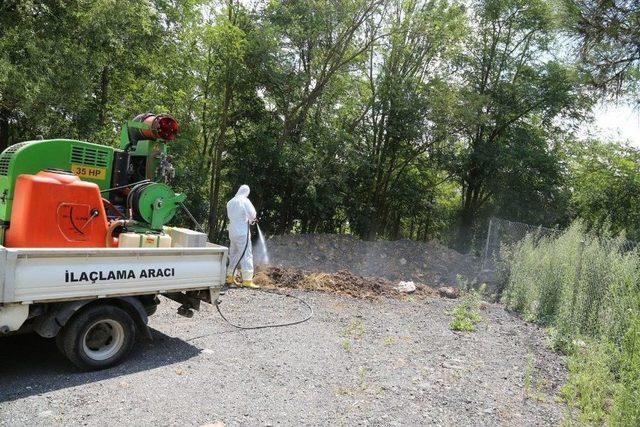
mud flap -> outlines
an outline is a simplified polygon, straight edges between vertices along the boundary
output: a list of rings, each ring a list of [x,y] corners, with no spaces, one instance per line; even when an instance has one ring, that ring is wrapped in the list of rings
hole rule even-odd
[[[152,340],[151,332],[148,326],[148,317],[145,309],[142,303],[136,297],[120,297],[103,300],[99,299],[84,300],[52,305],[48,313],[38,318],[34,323],[33,330],[39,335],[45,338],[51,338],[55,337],[77,311],[89,304],[100,304],[116,306],[126,311],[133,319],[139,331],[144,338],[148,340]]]

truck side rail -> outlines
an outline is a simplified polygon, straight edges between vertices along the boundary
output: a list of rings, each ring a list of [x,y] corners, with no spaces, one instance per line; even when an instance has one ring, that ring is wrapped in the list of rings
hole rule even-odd
[[[0,304],[19,303],[25,304],[130,295],[157,294],[193,290],[219,288],[224,284],[228,251],[226,247],[210,244],[206,247],[198,248],[172,247],[168,248],[8,248],[0,246]]]

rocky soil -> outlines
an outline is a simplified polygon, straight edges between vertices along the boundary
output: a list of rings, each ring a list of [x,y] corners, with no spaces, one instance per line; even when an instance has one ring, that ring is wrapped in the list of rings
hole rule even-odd
[[[415,298],[424,298],[439,295],[437,291],[430,287],[422,284],[414,285],[415,289],[409,292],[399,289],[399,282],[394,282],[383,278],[359,276],[345,270],[341,270],[335,273],[309,272],[294,268],[274,267],[258,267],[257,273],[254,279],[257,284],[268,289],[289,288],[327,292],[359,298],[372,299],[384,296],[396,298],[408,297]]]
[[[94,425],[109,426],[205,425],[219,422],[228,425],[384,425],[527,426],[557,425],[564,418],[564,408],[557,400],[558,389],[566,377],[561,358],[546,348],[543,332],[490,303],[482,312],[483,320],[475,333],[458,333],[450,330],[450,311],[459,301],[437,298],[389,297],[356,298],[328,293],[287,290],[311,303],[316,314],[308,323],[286,328],[240,331],[223,322],[213,307],[206,304],[191,320],[176,316],[177,304],[165,301],[151,321],[155,341],[138,345],[130,360],[118,367],[95,373],[79,373],[60,356],[53,341],[31,336],[4,338],[0,343],[0,426]],[[231,290],[223,298],[221,309],[230,320],[243,325],[271,323],[304,318],[306,308],[294,299],[256,291]]]
[[[385,278],[392,281],[409,280],[433,286],[456,285],[458,274],[470,282],[486,281],[487,277],[479,277],[481,260],[471,254],[463,255],[436,242],[419,242],[407,240],[370,242],[360,240],[352,236],[323,234],[313,235],[286,235],[270,237],[267,242],[271,265],[283,267],[292,267],[308,271],[335,273],[341,270],[347,270],[356,275]]]
[[[238,330],[222,320],[213,306],[206,305],[191,319],[178,317],[175,303],[165,300],[150,322],[155,340],[138,344],[131,358],[118,367],[94,373],[77,372],[58,352],[54,342],[33,335],[0,339],[0,426],[67,425],[142,426],[173,425],[362,425],[543,426],[560,424],[567,413],[557,395],[567,376],[561,357],[547,348],[545,332],[506,312],[499,304],[482,303],[482,320],[473,334],[451,331],[452,309],[458,304],[459,288],[435,286],[455,284],[457,273],[477,282],[479,261],[433,243],[398,242],[363,242],[347,236],[277,236],[268,241],[272,265],[259,268],[255,280],[269,292],[230,289],[222,298],[221,309],[229,321],[246,327],[303,320],[308,313],[306,306],[288,295],[300,297],[312,306],[315,314],[308,322],[285,328]],[[415,290],[408,294],[397,290],[399,280],[415,280]]]

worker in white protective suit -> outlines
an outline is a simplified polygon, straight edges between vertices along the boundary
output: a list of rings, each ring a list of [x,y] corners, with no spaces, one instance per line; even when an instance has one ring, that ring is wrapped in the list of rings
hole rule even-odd
[[[229,221],[228,229],[230,242],[229,255],[229,264],[227,270],[227,284],[234,284],[234,271],[239,261],[242,277],[242,286],[252,288],[259,288],[253,282],[253,278],[254,270],[253,265],[252,246],[249,225],[255,223],[257,214],[255,208],[248,197],[250,190],[249,185],[241,185],[235,196],[227,204],[227,214]]]

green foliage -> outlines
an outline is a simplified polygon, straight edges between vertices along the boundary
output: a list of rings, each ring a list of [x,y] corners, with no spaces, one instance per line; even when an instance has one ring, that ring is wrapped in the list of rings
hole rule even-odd
[[[509,272],[508,284],[501,297],[509,309],[522,313],[527,320],[556,327],[555,343],[561,349],[579,335],[597,338],[604,337],[615,343],[621,343],[628,326],[628,313],[639,310],[637,296],[640,277],[640,263],[636,250],[625,251],[625,240],[621,238],[602,239],[587,233],[582,222],[576,222],[557,238],[529,236],[505,253]]]
[[[562,390],[562,395],[571,406],[579,409],[579,420],[581,424],[589,425],[594,424],[603,424],[607,418],[612,396],[615,392],[616,386],[613,370],[617,359],[615,352],[615,347],[605,344],[594,344],[577,352],[568,358],[569,380]]]
[[[640,150],[626,145],[589,140],[569,143],[566,147],[569,172],[569,185],[572,190],[570,205],[573,214],[585,220],[591,227],[598,228],[606,224],[615,233],[626,232],[627,237],[632,240],[640,240],[640,203],[635,195],[640,192]]]
[[[588,80],[594,87],[608,95],[628,95],[633,101],[638,102],[637,90],[640,79],[640,3],[633,0],[610,2],[591,0],[563,0],[565,25],[578,40],[580,46],[581,66],[588,76]]]
[[[447,167],[462,183],[462,203],[458,243],[461,248],[468,247],[472,235],[478,231],[478,219],[492,210],[519,221],[550,224],[558,222],[563,213],[561,163],[554,147],[564,132],[554,123],[558,119],[578,118],[589,105],[589,100],[578,91],[580,78],[571,67],[554,60],[549,51],[557,21],[552,4],[546,1],[498,0],[473,2],[472,27],[478,29],[470,33],[466,48],[459,59],[463,72],[463,83],[459,89],[459,109],[455,117],[459,137],[448,156]]]
[[[154,88],[154,71],[159,63],[164,41],[161,14],[165,7],[128,0],[114,1],[38,2],[9,0],[0,7],[0,145],[17,142],[26,135],[33,137],[38,133],[50,136],[80,137],[93,142],[110,142],[116,139],[114,126],[144,110],[151,100],[150,94]]]
[[[611,425],[629,426],[640,425],[640,405],[638,405],[638,401],[640,394],[640,315],[635,315],[625,336],[622,349],[620,372],[620,386],[614,396],[613,408],[611,420]]]
[[[474,332],[476,329],[476,325],[482,321],[482,317],[479,312],[482,299],[482,290],[472,290],[464,294],[461,301],[451,312],[453,319],[450,325],[450,328],[455,331],[459,331]]]
[[[454,317],[450,325],[450,328],[455,331],[459,331],[474,332],[476,324],[482,321],[482,317],[477,312],[472,310],[468,307],[462,304],[454,309],[452,313]]]
[[[527,320],[538,322],[545,325],[553,324],[558,317],[561,306],[560,301],[567,289],[572,289],[576,279],[581,231],[581,225],[577,223],[565,232],[561,239],[540,238],[535,235],[529,235],[506,254],[504,258],[509,260],[509,273],[508,284],[501,297],[509,309],[522,313]]]
[[[436,145],[447,140],[446,122],[454,101],[450,87],[439,75],[438,62],[451,58],[466,31],[462,8],[444,1],[424,2],[390,2],[390,13],[395,17],[382,24],[382,31],[387,31],[391,36],[378,42],[360,76],[365,110],[360,121],[356,122],[354,130],[361,135],[362,143],[355,146],[354,155],[361,159],[354,173],[360,183],[356,188],[354,214],[351,221],[360,235],[374,240],[385,229],[391,229],[393,237],[399,237],[395,231],[403,216],[415,216],[415,211],[425,208],[433,198],[438,177],[433,171],[435,165],[429,154]],[[376,66],[376,58],[380,58],[381,64]]]
[[[267,232],[348,232],[367,238],[439,239],[449,242],[461,208],[473,223],[495,210],[510,218],[546,224],[563,221],[568,192],[562,190],[562,151],[556,149],[560,133],[553,125],[558,117],[574,117],[584,101],[577,95],[578,82],[571,67],[551,60],[550,47],[559,30],[553,8],[547,1],[474,1],[469,4],[445,0],[374,0],[270,2],[251,10],[243,2],[187,1],[82,0],[77,2],[8,0],[0,4],[0,148],[41,134],[47,137],[62,136],[109,144],[115,141],[119,124],[143,111],[170,112],[181,122],[181,138],[171,147],[178,174],[174,185],[188,195],[187,206],[208,229],[211,240],[224,240],[225,202],[241,184],[248,183]]]
[[[623,237],[614,237],[607,229],[601,230],[601,236],[590,233],[582,222],[577,222],[557,237],[541,237],[533,235],[505,250],[504,257],[508,276],[502,299],[508,308],[523,314],[527,320],[552,327],[552,339],[555,348],[569,354],[570,379],[564,393],[568,401],[580,408],[583,422],[595,423],[615,421],[614,425],[637,425],[638,418],[637,401],[639,387],[640,311],[640,259],[638,249],[632,249]]]

